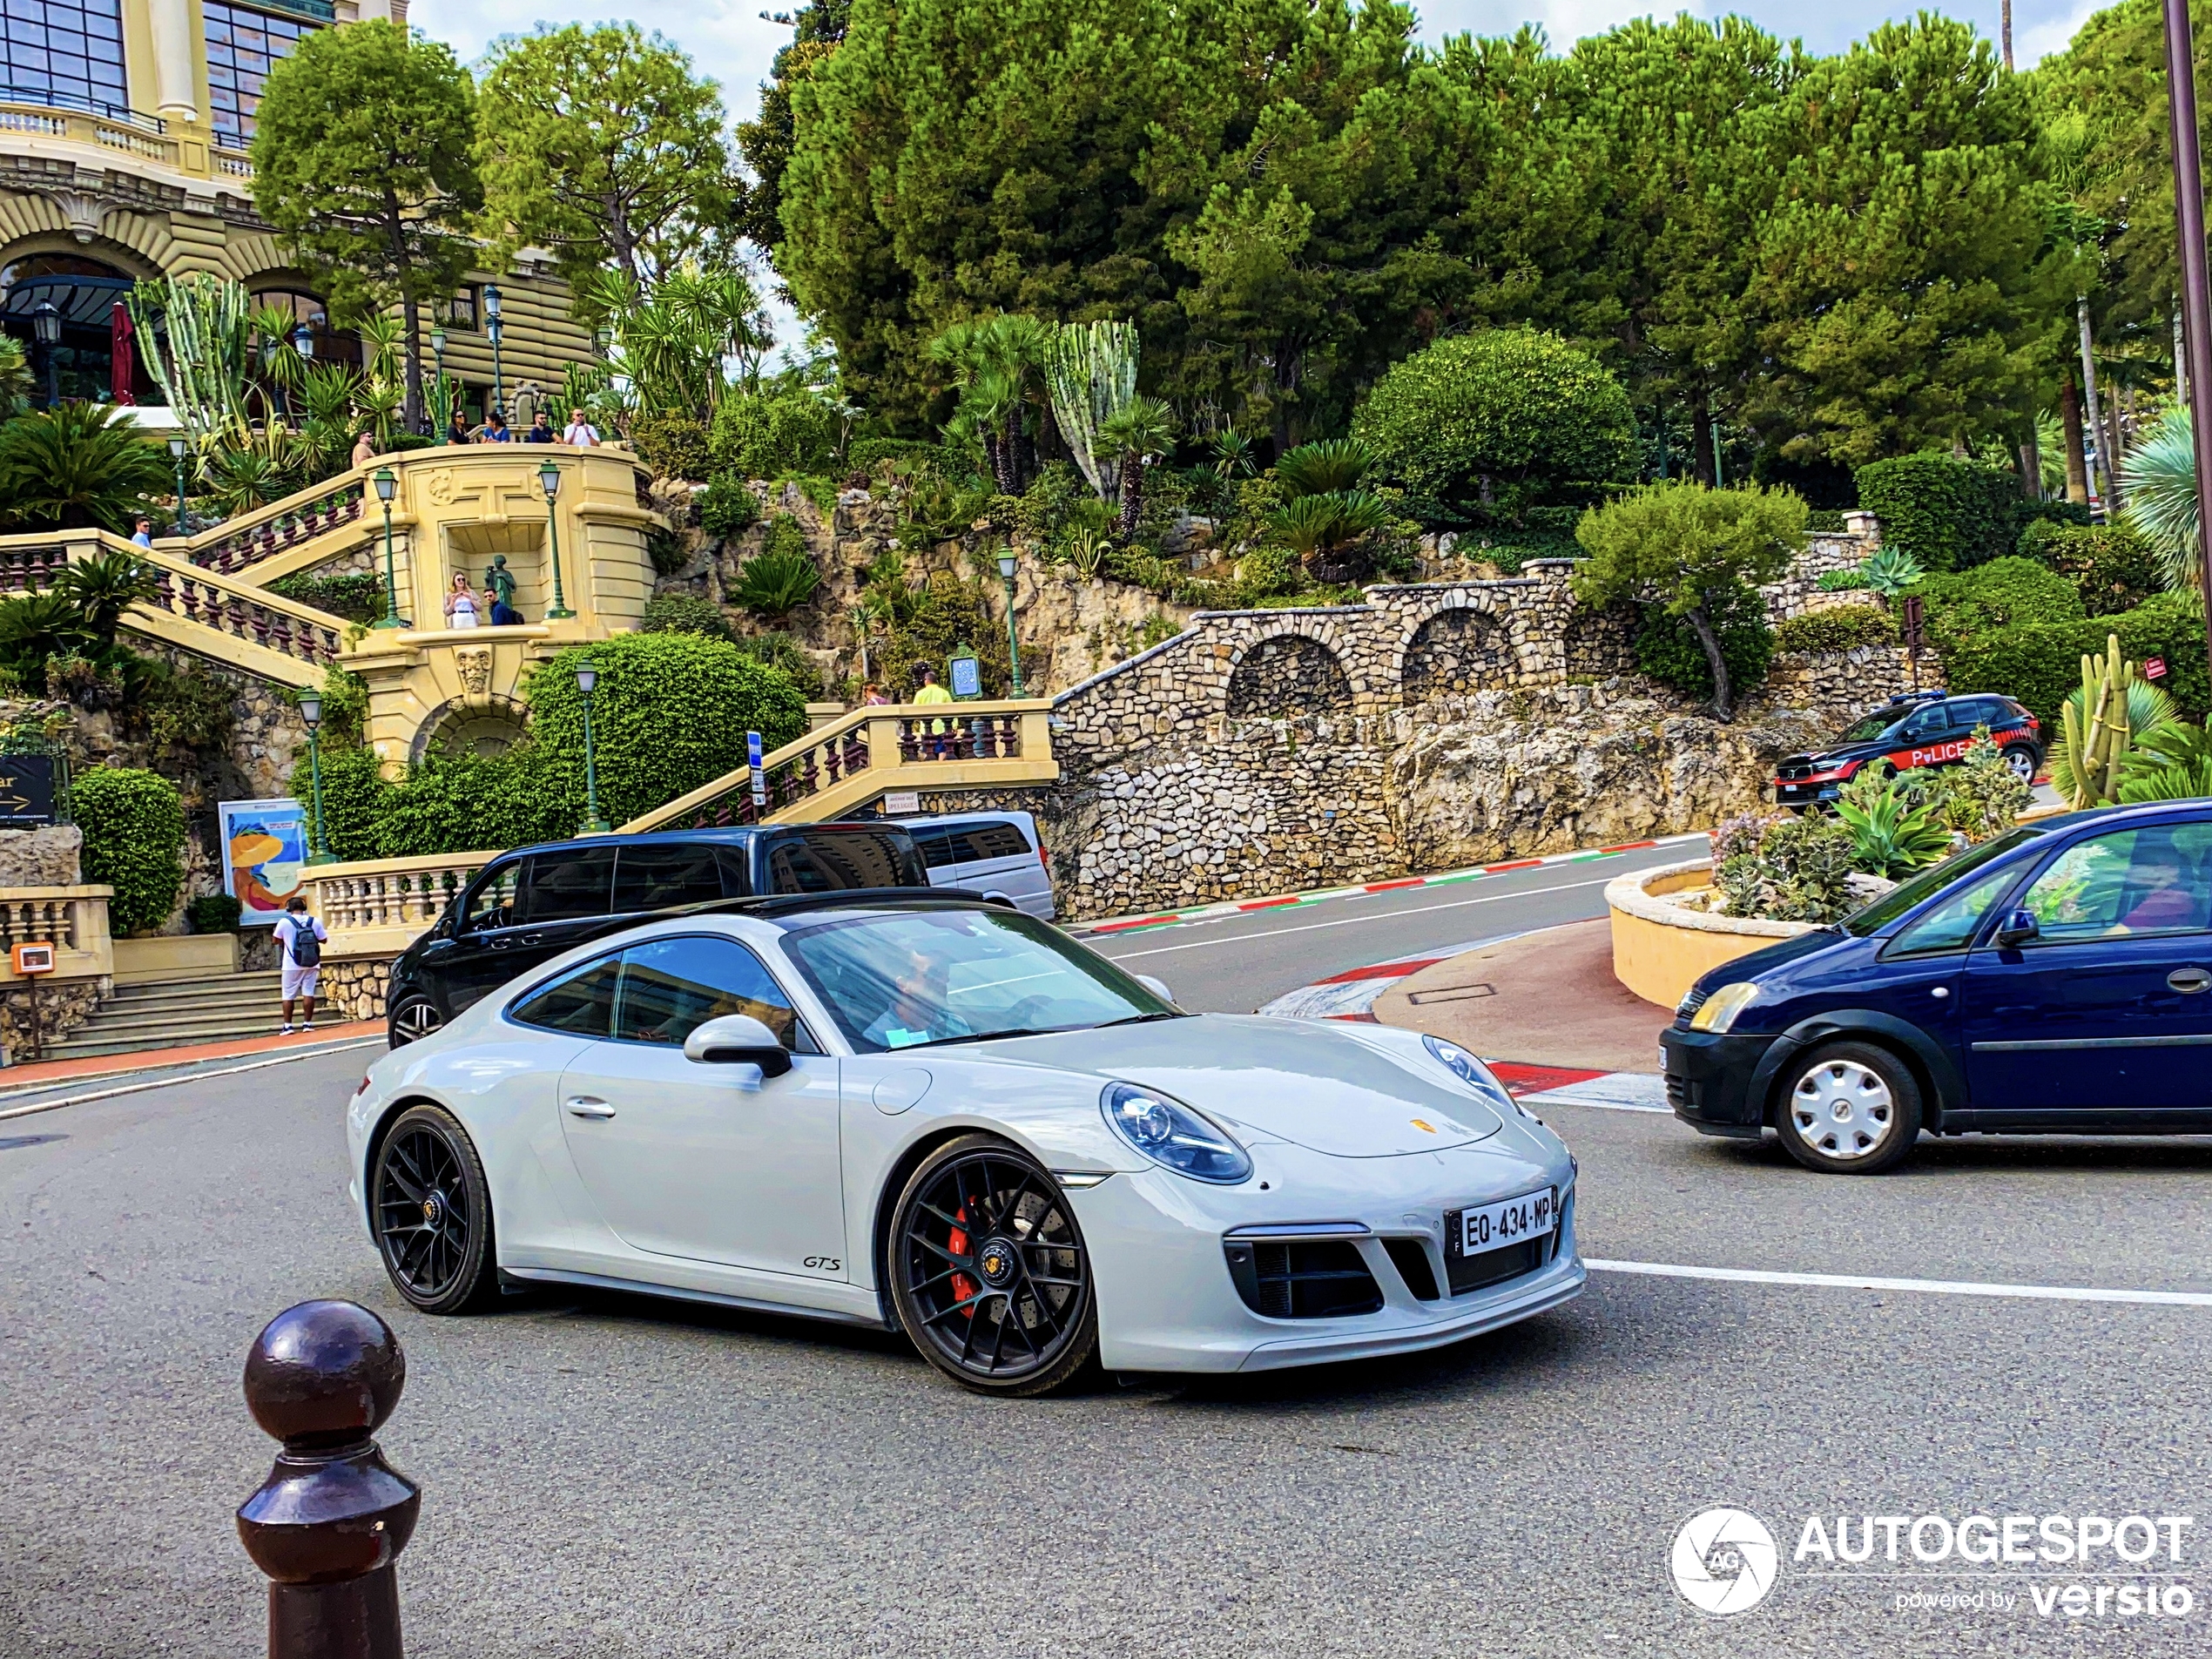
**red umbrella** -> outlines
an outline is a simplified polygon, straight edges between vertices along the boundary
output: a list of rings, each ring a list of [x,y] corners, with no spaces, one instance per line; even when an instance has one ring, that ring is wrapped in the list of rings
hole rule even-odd
[[[120,301],[111,306],[111,389],[112,401],[121,405],[134,404],[132,390],[135,364],[133,340],[135,331],[126,307]]]

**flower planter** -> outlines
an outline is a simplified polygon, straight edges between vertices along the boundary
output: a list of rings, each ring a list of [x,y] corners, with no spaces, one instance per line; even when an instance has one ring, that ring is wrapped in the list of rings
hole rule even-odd
[[[1683,908],[1680,896],[1710,887],[1710,860],[1700,859],[1624,875],[1608,883],[1605,894],[1611,920],[1614,969],[1616,979],[1638,997],[1672,1011],[1698,977],[1711,968],[1784,939],[1814,930],[1816,924],[1740,918]]]

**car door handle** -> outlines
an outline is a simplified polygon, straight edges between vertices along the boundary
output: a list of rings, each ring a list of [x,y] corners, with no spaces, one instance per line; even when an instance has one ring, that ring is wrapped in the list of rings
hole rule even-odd
[[[2188,967],[2175,970],[2168,975],[2167,982],[2172,989],[2186,994],[2200,993],[2212,988],[2212,972],[2199,967]]]
[[[616,1116],[616,1109],[604,1101],[596,1097],[578,1096],[570,1098],[566,1103],[566,1109],[570,1115],[583,1118],[597,1119],[610,1119]]]
[[[543,942],[543,935],[536,931],[521,934],[515,942],[524,947],[536,947]]]

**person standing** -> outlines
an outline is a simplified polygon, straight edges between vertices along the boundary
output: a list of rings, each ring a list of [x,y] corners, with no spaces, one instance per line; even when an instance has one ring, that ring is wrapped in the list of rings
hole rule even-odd
[[[148,516],[139,516],[136,521],[134,532],[131,539],[134,545],[151,550],[152,547],[152,522]]]
[[[475,629],[482,619],[476,597],[470,587],[466,573],[455,573],[444,602],[444,611],[448,627],[453,629]]]
[[[273,929],[281,960],[282,1022],[279,1035],[313,1028],[322,948],[329,937],[322,924],[308,914],[308,902],[303,894],[292,894]],[[302,1002],[302,1017],[296,1027],[293,1020],[295,999]]]
[[[578,406],[571,409],[570,421],[562,435],[561,442],[576,447],[596,447],[601,443],[600,435],[588,420],[583,408]]]
[[[922,669],[922,685],[914,693],[913,702],[920,706],[951,704],[955,700],[948,689],[939,684],[935,669],[932,666]],[[933,759],[946,759],[949,752],[948,722],[934,718],[927,723],[927,745]]]
[[[368,464],[378,453],[373,430],[364,428],[359,435],[352,451],[350,463],[353,468],[359,469]]]

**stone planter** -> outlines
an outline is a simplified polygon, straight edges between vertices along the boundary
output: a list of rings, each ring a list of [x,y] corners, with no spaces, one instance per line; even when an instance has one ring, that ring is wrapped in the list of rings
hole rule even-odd
[[[1683,908],[1679,896],[1710,886],[1710,860],[1700,859],[1624,875],[1608,883],[1605,894],[1610,914],[1615,975],[1635,996],[1672,1010],[1698,977],[1715,967],[1787,938],[1814,930],[1815,924],[1739,918]]]

